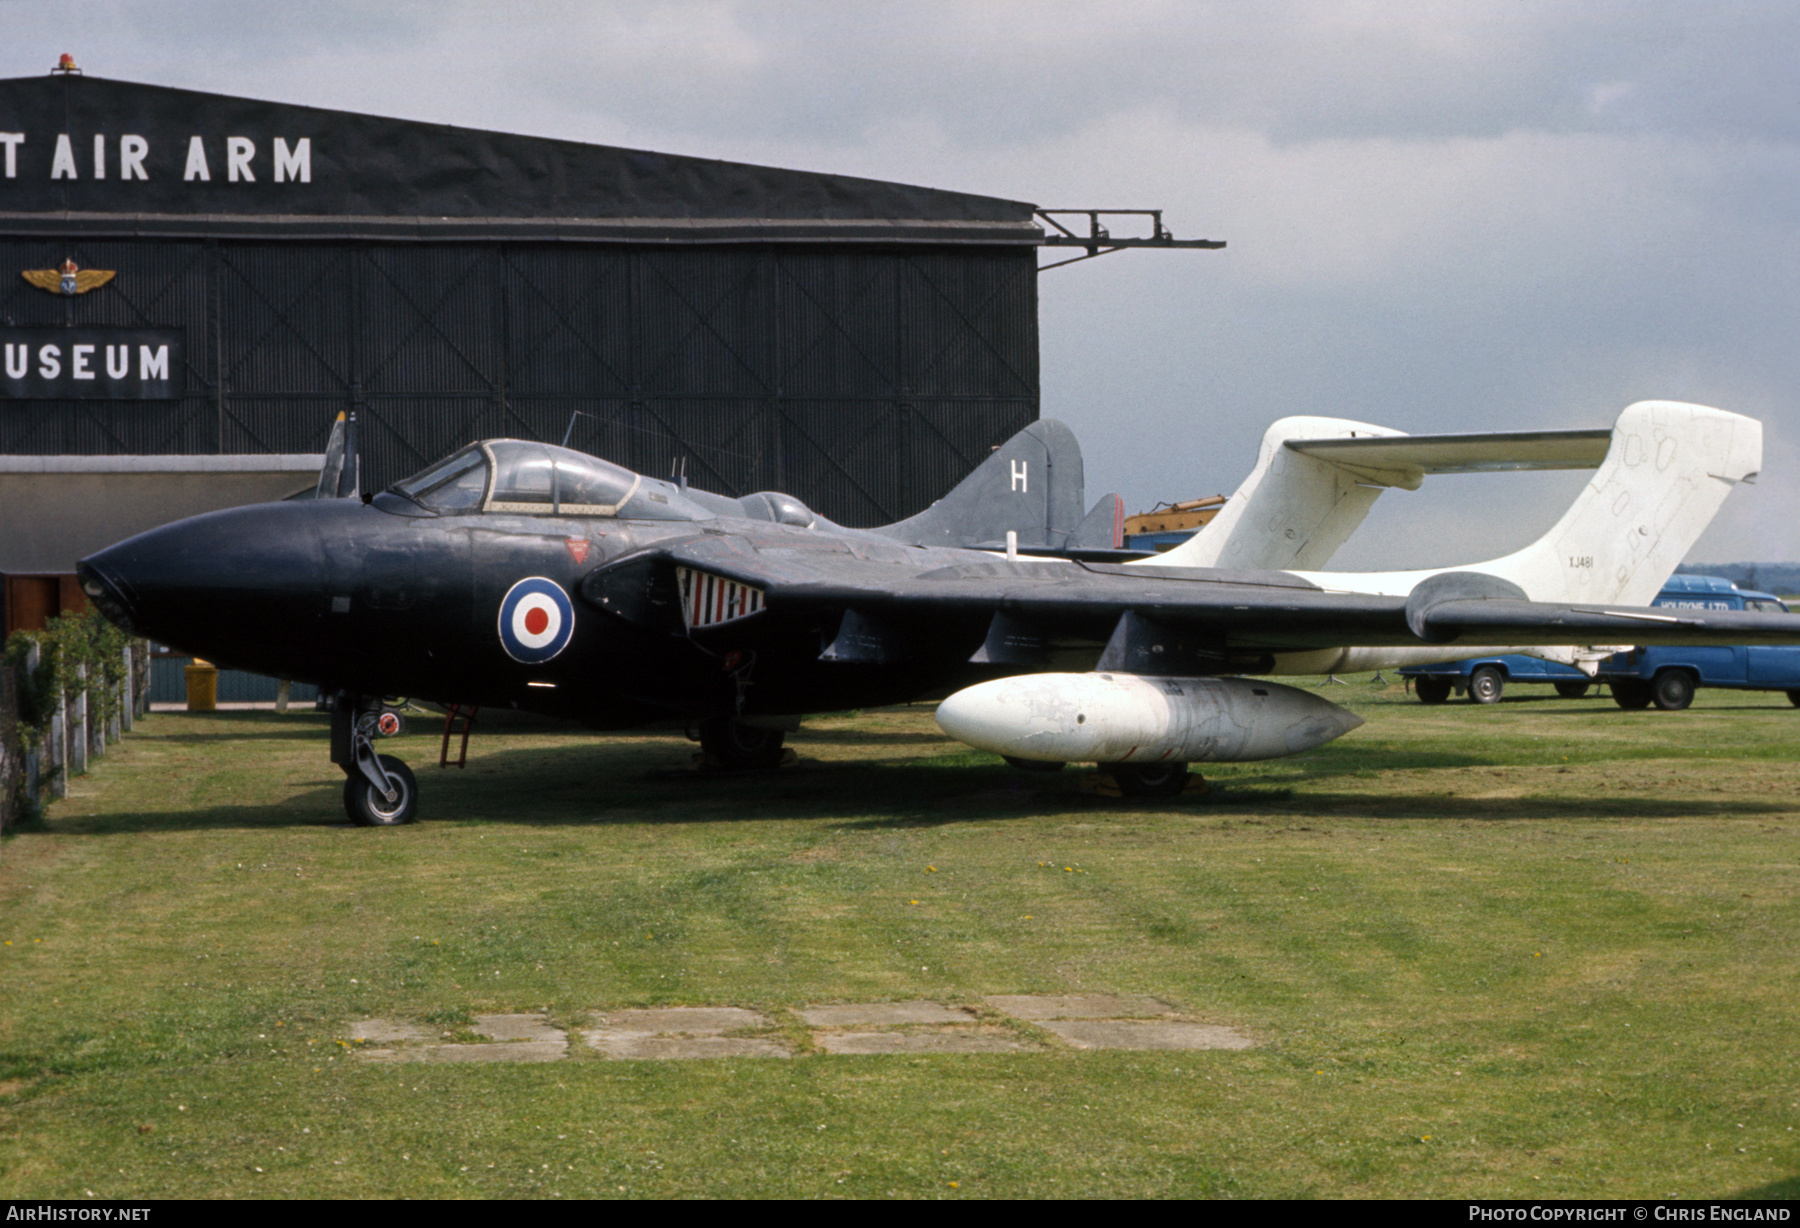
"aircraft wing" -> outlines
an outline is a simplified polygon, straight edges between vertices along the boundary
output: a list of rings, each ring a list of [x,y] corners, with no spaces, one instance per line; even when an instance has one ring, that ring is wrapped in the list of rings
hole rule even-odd
[[[698,537],[631,555],[593,573],[580,589],[589,603],[638,622],[659,624],[672,633],[723,639],[796,623],[853,627],[883,660],[924,651],[959,652],[1004,620],[1024,638],[1106,644],[1117,640],[1127,616],[1153,631],[1172,633],[1200,657],[1229,657],[1237,668],[1252,670],[1257,656],[1346,646],[1638,644],[1800,644],[1800,615],[1536,603],[1509,582],[1473,572],[1437,576],[1405,598],[1332,591],[1290,573],[1168,568],[1146,569],[1114,564],[1008,558],[971,551],[923,551],[838,537],[732,535]]]

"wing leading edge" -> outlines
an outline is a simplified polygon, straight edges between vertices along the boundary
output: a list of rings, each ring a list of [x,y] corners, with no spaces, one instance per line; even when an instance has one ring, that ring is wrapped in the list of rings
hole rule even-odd
[[[715,577],[759,591],[761,608],[748,616],[703,626],[662,616],[659,624],[674,634],[762,633],[764,623],[816,623],[854,613],[867,620],[928,632],[932,626],[966,625],[1002,617],[1043,637],[1108,643],[1126,615],[1209,642],[1234,654],[1296,652],[1347,646],[1444,647],[1473,644],[1553,645],[1574,643],[1717,644],[1800,643],[1800,616],[1732,611],[1670,611],[1632,606],[1533,602],[1508,581],[1474,572],[1441,574],[1404,597],[1332,591],[1290,573],[1168,568],[1147,569],[1059,560],[1010,560],[972,551],[921,551],[835,538],[798,546],[792,534],[735,535],[692,538],[628,556],[592,574],[581,590],[591,605],[642,622],[611,595],[643,588],[653,571]],[[669,581],[671,596],[690,584]],[[945,636],[946,651],[958,637]]]

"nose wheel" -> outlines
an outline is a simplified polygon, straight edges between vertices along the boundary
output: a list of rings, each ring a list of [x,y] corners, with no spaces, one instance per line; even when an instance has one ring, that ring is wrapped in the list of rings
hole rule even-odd
[[[344,807],[352,822],[362,826],[397,826],[415,821],[418,794],[416,776],[404,762],[393,756],[381,755],[377,758],[391,788],[385,791],[358,772],[346,777],[344,792]]]
[[[350,821],[360,826],[398,826],[416,820],[418,789],[415,774],[397,757],[377,753],[373,747],[375,737],[397,735],[404,726],[399,713],[377,697],[340,694],[333,701],[331,759],[345,771],[344,806]]]

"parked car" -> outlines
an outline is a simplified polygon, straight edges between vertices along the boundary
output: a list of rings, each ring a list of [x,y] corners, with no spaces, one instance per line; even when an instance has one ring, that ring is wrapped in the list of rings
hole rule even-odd
[[[1725,647],[1641,647],[1613,655],[1600,663],[1597,679],[1609,685],[1615,702],[1624,709],[1642,709],[1653,703],[1662,710],[1681,710],[1689,706],[1698,687],[1785,691],[1791,703],[1800,708],[1800,646],[1729,646]],[[1709,576],[1673,575],[1653,605],[1678,608],[1788,612],[1787,605],[1771,594],[1741,589],[1727,580]]]
[[[1508,682],[1552,682],[1563,697],[1580,697],[1595,683],[1606,683],[1619,707],[1639,710],[1653,704],[1663,710],[1682,710],[1690,705],[1697,687],[1784,691],[1792,704],[1800,708],[1800,646],[1740,646],[1732,647],[1639,647],[1605,658],[1593,678],[1572,667],[1523,655],[1498,655],[1402,669],[1423,704],[1442,703],[1453,693],[1467,693],[1473,703],[1498,703]],[[1680,574],[1672,576],[1652,605],[1678,608],[1788,612],[1787,605],[1771,594],[1741,589],[1726,579]]]
[[[1575,698],[1585,695],[1593,683],[1593,679],[1574,667],[1525,655],[1505,654],[1431,665],[1405,667],[1399,673],[1412,680],[1414,691],[1421,703],[1436,704],[1446,701],[1452,693],[1467,694],[1471,702],[1489,704],[1499,702],[1508,682],[1547,683],[1553,685],[1560,696]]]

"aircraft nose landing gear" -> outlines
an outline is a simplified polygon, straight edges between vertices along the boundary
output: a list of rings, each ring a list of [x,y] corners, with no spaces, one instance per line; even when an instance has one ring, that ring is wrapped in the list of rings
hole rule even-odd
[[[353,823],[363,826],[393,826],[412,822],[416,817],[418,791],[416,777],[406,764],[394,756],[377,754],[373,747],[374,737],[398,734],[404,726],[399,713],[378,698],[341,693],[333,699],[332,716],[331,761],[343,769],[347,777],[343,796],[346,813]]]
[[[417,783],[414,774],[404,762],[392,756],[380,755],[377,759],[392,789],[385,790],[373,783],[360,771],[346,776],[344,802],[346,812],[354,823],[363,826],[389,826],[410,823],[416,819]]]

